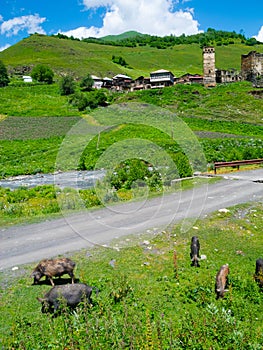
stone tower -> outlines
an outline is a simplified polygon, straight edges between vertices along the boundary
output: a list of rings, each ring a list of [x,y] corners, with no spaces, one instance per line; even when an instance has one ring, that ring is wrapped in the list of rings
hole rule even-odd
[[[208,87],[212,87],[216,86],[216,80],[215,61],[215,51],[214,47],[204,47],[203,50],[203,78],[204,86]]]
[[[252,51],[247,54],[245,54],[241,55],[241,75],[243,80],[247,80],[253,82],[256,86],[260,85],[262,88],[263,80],[263,54],[261,53],[257,53],[256,51]]]

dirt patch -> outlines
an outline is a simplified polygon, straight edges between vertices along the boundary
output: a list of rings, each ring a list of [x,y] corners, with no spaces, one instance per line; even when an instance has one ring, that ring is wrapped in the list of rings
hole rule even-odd
[[[226,138],[240,138],[243,136],[233,134],[217,132],[203,131],[196,131],[194,132],[198,137],[203,138],[221,138],[219,139]]]

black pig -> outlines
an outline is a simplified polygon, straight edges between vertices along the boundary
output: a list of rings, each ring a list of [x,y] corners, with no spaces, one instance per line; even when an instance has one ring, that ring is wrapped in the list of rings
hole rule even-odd
[[[261,258],[260,258],[256,260],[256,266],[255,273],[254,277],[256,282],[257,282],[259,286],[263,288],[263,259]]]
[[[200,267],[199,262],[200,257],[199,253],[200,249],[200,245],[198,237],[194,236],[193,236],[191,240],[191,249],[190,254],[191,262],[191,266]]]
[[[60,306],[64,305],[73,308],[77,306],[81,302],[87,300],[88,304],[92,304],[91,294],[94,287],[92,287],[82,283],[77,283],[75,284],[71,284],[61,285],[55,286],[44,295],[44,298],[37,298],[42,304],[42,312],[44,313],[49,312],[54,313],[59,310]]]

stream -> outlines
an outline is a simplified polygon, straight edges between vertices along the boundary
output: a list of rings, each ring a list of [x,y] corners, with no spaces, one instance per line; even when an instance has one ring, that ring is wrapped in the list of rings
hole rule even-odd
[[[49,174],[24,175],[12,177],[5,179],[0,179],[0,187],[9,188],[12,190],[22,187],[32,188],[41,185],[54,185],[62,189],[68,187],[78,189],[87,189],[91,188],[95,186],[96,181],[102,179],[105,175],[105,170],[98,170],[96,171],[74,171]]]

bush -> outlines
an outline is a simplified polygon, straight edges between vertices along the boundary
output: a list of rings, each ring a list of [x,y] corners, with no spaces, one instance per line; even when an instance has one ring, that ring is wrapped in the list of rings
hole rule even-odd
[[[70,101],[72,105],[77,107],[79,111],[84,111],[86,108],[93,109],[97,108],[99,106],[104,106],[106,105],[107,97],[105,93],[103,91],[99,90],[94,90],[96,91],[91,91],[86,93],[82,92],[78,92],[73,95]]]
[[[131,189],[135,183],[140,186],[144,186],[146,183],[150,188],[151,190],[158,189],[161,185],[161,178],[159,173],[155,170],[151,171],[148,167],[145,162],[139,159],[130,159],[132,160],[127,160],[119,165],[111,176],[110,181],[111,186],[117,190],[124,189]]]
[[[85,94],[81,92],[78,92],[71,96],[70,102],[73,106],[77,107],[79,111],[84,111],[86,109],[87,105],[87,99],[86,94]]]
[[[53,185],[44,185],[42,186],[38,186],[34,188],[21,188],[13,190],[1,188],[0,191],[0,218],[2,219],[10,217],[15,218],[23,217],[23,219],[27,219],[31,217],[40,216],[59,212],[60,210],[56,197],[56,191]]]
[[[89,189],[87,190],[80,190],[80,196],[83,201],[84,201],[85,205],[86,208],[90,208],[98,206],[102,205],[101,204],[101,202],[97,195],[95,190],[93,189]]]
[[[39,64],[40,65],[36,65],[32,70],[31,75],[33,79],[38,81],[39,82],[48,83],[46,84],[51,84],[53,81],[54,74],[52,70],[47,66]]]
[[[123,57],[119,56],[117,56],[113,55],[112,57],[112,61],[115,63],[125,67],[129,66],[128,65],[128,64]]]

